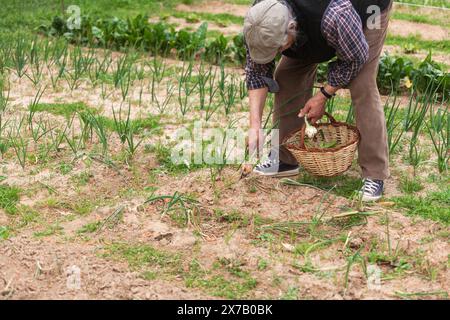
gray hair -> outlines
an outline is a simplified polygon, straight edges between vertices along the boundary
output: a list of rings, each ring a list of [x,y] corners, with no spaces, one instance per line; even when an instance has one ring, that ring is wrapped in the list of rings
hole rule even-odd
[[[286,6],[289,12],[289,21],[287,25],[286,36],[285,40],[287,44],[289,34],[290,35],[295,39],[296,39],[297,35],[297,28],[298,24],[296,18],[290,5],[284,0],[279,0],[279,2]]]

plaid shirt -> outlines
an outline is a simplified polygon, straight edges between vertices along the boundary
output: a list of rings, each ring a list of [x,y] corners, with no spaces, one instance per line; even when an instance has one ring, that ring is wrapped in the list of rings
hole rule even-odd
[[[362,23],[360,18],[349,0],[335,0],[331,2],[324,15],[322,23],[322,33],[329,45],[336,50],[337,60],[329,64],[328,73],[328,83],[335,87],[346,87],[357,75],[368,58],[368,51],[369,47],[366,41],[363,31]],[[247,85],[249,90],[268,87],[271,92],[275,92],[277,88],[277,84],[273,81],[273,74],[275,67],[275,62],[273,61],[267,64],[258,64],[252,61],[247,48],[247,60],[245,69]]]

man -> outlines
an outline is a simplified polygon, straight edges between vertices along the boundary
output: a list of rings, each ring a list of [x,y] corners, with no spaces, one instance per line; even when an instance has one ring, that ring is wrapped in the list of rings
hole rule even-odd
[[[382,196],[384,181],[389,175],[389,161],[385,118],[376,81],[379,60],[387,30],[389,16],[393,0],[258,0],[247,13],[244,24],[244,35],[247,47],[246,81],[249,90],[250,112],[250,132],[255,132],[261,128],[262,113],[268,92],[275,92],[275,100],[273,120],[279,131],[280,142],[293,131],[302,127],[305,115],[314,123],[324,116],[326,101],[334,96],[339,89],[349,88],[355,112],[356,123],[361,135],[361,139],[358,151],[364,184],[361,191],[363,201],[376,201]],[[299,169],[296,160],[288,150],[281,146],[277,149],[272,150],[268,161],[258,165],[253,171],[264,176],[286,176],[298,174]],[[318,63],[329,61],[335,57],[334,61],[329,64],[327,82],[313,97],[313,87]],[[261,143],[259,135],[250,134],[249,143],[251,151]],[[282,57],[274,73],[276,55],[281,52]]]

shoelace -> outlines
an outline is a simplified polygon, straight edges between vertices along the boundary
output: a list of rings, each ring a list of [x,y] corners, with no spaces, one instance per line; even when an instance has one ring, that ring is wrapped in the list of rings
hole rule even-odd
[[[380,183],[376,181],[370,179],[366,179],[364,182],[364,192],[368,192],[372,194],[375,193],[376,193],[380,186]]]
[[[274,163],[275,165],[275,161],[271,160],[273,159],[269,159],[264,162],[259,164],[258,167],[263,168],[268,168],[272,166]]]

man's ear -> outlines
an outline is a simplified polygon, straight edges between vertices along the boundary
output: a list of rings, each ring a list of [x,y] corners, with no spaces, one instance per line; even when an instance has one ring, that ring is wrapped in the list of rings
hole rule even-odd
[[[293,21],[289,22],[288,26],[288,30],[291,31],[297,31],[297,22]]]

